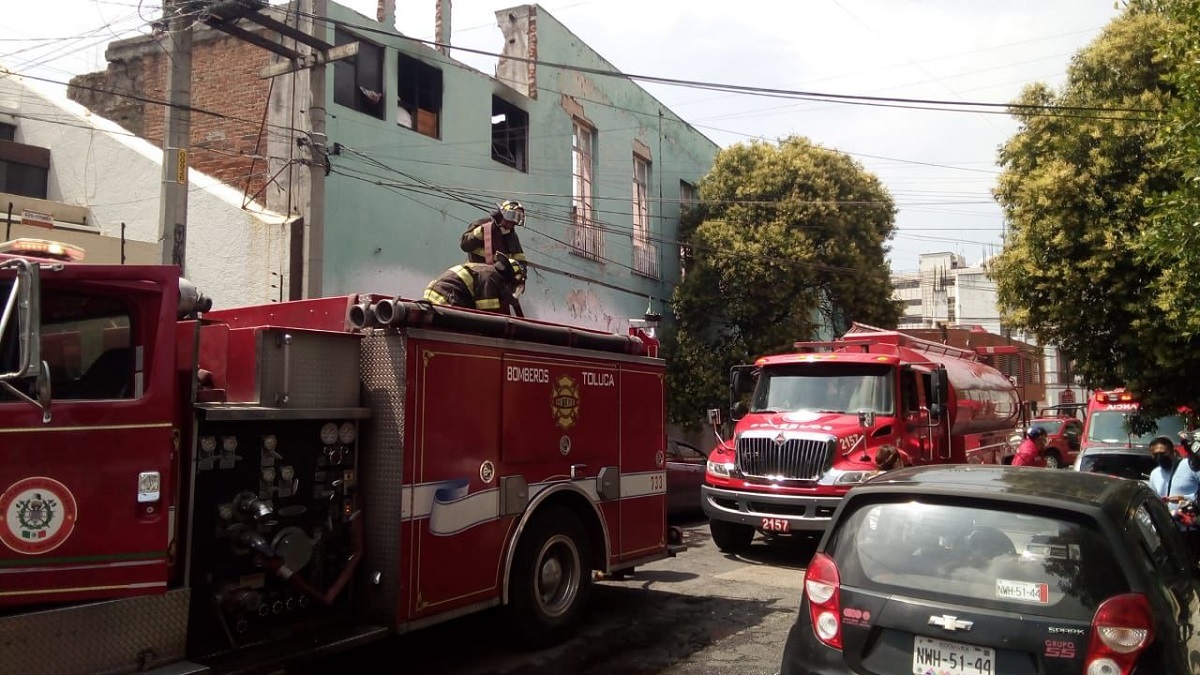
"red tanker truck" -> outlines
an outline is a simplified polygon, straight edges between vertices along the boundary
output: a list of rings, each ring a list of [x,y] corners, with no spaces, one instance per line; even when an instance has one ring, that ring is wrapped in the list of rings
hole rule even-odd
[[[721,439],[709,457],[701,499],[715,544],[724,552],[747,548],[756,532],[779,535],[823,530],[846,491],[877,473],[873,460],[880,446],[891,444],[904,452],[913,464],[999,463],[1013,450],[1006,441],[1017,425],[1022,406],[1018,391],[1009,378],[980,359],[982,354],[856,323],[843,337],[829,342],[796,342],[793,352],[759,358],[754,364],[732,368],[730,388],[735,426],[732,440]]]

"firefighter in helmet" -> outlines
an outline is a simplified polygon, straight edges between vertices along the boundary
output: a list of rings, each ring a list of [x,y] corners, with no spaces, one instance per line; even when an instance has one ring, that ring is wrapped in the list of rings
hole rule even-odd
[[[514,293],[517,288],[524,284],[526,272],[524,263],[516,260],[503,253],[497,253],[493,264],[469,262],[452,267],[430,282],[424,291],[423,298],[433,304],[482,310],[512,315],[516,302]]]
[[[512,200],[503,201],[487,216],[472,222],[460,238],[460,247],[468,256],[468,262],[479,263],[494,263],[496,253],[505,253],[513,260],[524,264],[525,256],[516,229],[525,224],[525,208],[519,202]]]

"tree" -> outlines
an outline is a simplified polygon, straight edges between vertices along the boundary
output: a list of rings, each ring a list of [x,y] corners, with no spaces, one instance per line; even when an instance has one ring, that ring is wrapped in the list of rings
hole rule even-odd
[[[758,141],[722,149],[699,188],[702,205],[691,221],[685,220],[681,237],[692,256],[673,298],[675,330],[665,336],[671,421],[690,426],[700,421],[706,408],[723,403],[729,368],[762,355],[788,350],[794,341],[814,338],[821,326],[838,333],[855,320],[888,327],[896,325],[900,309],[894,304],[886,256],[894,227],[895,204],[878,179],[845,154],[814,145],[805,138],[789,137],[774,145]]]
[[[1161,120],[1175,94],[1170,79],[1176,59],[1159,48],[1170,33],[1169,20],[1149,2],[1128,2],[1125,11],[1073,59],[1065,85],[1057,93],[1041,83],[1028,87],[1011,110],[1022,127],[1000,150],[1001,175],[995,192],[1011,229],[1005,248],[990,270],[998,285],[998,304],[1008,324],[1031,331],[1043,343],[1057,344],[1074,357],[1079,372],[1092,386],[1129,386],[1153,409],[1165,409],[1196,396],[1195,368],[1186,373],[1165,370],[1165,364],[1183,365],[1186,351],[1198,353],[1187,334],[1164,320],[1162,304],[1153,294],[1171,277],[1169,260],[1146,254],[1146,235],[1158,212],[1152,197],[1177,191],[1183,177],[1178,166],[1169,161],[1170,143]]]

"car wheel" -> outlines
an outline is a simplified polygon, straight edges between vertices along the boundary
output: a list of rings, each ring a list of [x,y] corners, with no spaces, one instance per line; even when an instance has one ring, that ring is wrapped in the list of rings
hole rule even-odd
[[[715,520],[710,520],[710,532],[714,542],[720,551],[734,553],[743,551],[749,547],[755,535],[755,529],[746,525]]]
[[[1045,456],[1045,464],[1047,468],[1055,469],[1062,468],[1062,463],[1059,457],[1056,453],[1050,453]]]
[[[515,555],[510,579],[509,628],[515,640],[530,647],[545,647],[562,642],[572,634],[582,620],[591,586],[589,544],[583,527],[577,517],[564,509],[537,515],[522,537]]]

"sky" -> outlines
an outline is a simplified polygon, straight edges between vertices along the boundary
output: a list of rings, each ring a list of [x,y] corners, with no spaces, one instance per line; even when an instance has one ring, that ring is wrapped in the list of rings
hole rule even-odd
[[[1013,101],[1025,85],[1035,82],[1062,85],[1070,59],[1119,14],[1112,0],[746,0],[719,3],[708,0],[547,0],[541,6],[621,71],[634,75],[828,94],[1004,104]],[[897,204],[896,230],[889,258],[894,273],[916,270],[920,253],[959,252],[972,265],[1001,250],[1005,219],[991,192],[998,174],[997,150],[1019,127],[1007,114],[920,109],[790,100],[657,84],[642,86],[720,146],[799,135],[825,147],[849,154],[880,179]],[[148,32],[150,23],[161,15],[161,0],[7,0],[0,28],[0,64],[17,73],[64,84],[72,75],[103,69],[106,43]],[[452,0],[451,45],[498,54],[503,43],[494,13],[513,4],[502,0]],[[436,0],[397,0],[397,30],[413,38],[433,40]],[[495,58],[459,51],[452,56],[487,73],[494,73]],[[373,18],[378,0],[341,0],[341,4]]]

